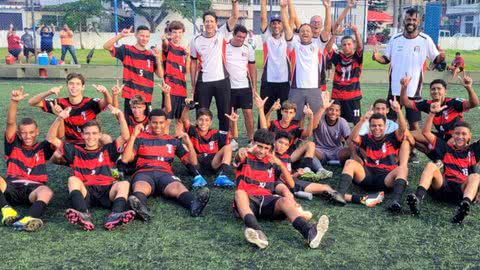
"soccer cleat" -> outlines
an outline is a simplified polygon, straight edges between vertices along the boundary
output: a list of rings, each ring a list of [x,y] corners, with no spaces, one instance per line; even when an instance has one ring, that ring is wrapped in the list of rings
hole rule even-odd
[[[415,164],[419,164],[420,162],[420,161],[415,152],[412,152],[410,153],[409,162]]]
[[[398,201],[394,200],[393,200],[388,207],[388,210],[392,213],[396,214],[401,212],[402,206]]]
[[[322,215],[317,223],[313,225],[310,229],[308,233],[308,238],[307,240],[310,248],[315,249],[316,247],[317,249],[320,244],[323,237],[327,231],[329,226],[329,220],[327,216],[326,215]]]
[[[141,202],[135,195],[130,195],[128,198],[128,203],[130,207],[135,213],[138,218],[146,222],[149,222],[153,216],[150,211],[148,207]]]
[[[134,219],[135,215],[135,213],[133,210],[117,213],[112,213],[106,217],[106,219],[104,225],[105,229],[109,230],[109,231],[114,229],[114,228],[123,224],[127,224]]]
[[[88,231],[92,231],[95,227],[92,221],[91,214],[87,212],[84,213],[71,208],[68,208],[65,213],[65,218],[70,222],[68,223],[75,224],[81,226],[84,230]]]
[[[235,186],[234,182],[233,182],[226,176],[222,174],[217,177],[214,182],[214,186],[223,187],[225,187],[230,188]]]
[[[466,216],[469,214],[470,210],[470,203],[464,200],[463,200],[457,208],[456,207],[455,213],[452,219],[452,222],[457,224],[461,224]]]
[[[194,189],[204,187],[207,185],[207,181],[205,179],[202,175],[196,175],[193,180],[193,182],[192,186]]]
[[[238,142],[234,139],[233,138],[230,142],[230,145],[232,149],[232,151],[237,151],[239,147],[239,146]]]
[[[207,188],[202,188],[197,192],[196,197],[192,202],[190,208],[190,213],[192,217],[198,217],[206,206],[209,200],[209,189]]]
[[[1,210],[2,214],[2,224],[6,225],[7,226],[11,225],[16,221],[17,221],[19,217],[18,214],[15,209],[7,205],[8,206],[4,206]]]
[[[410,210],[413,215],[419,215],[420,213],[420,199],[413,193],[412,193],[407,196],[407,203],[409,206]]]
[[[252,228],[245,228],[244,231],[244,235],[247,241],[251,243],[256,245],[257,247],[261,249],[265,249],[268,245],[268,241],[266,235],[260,230],[256,230]]]
[[[14,229],[17,231],[22,231],[33,232],[38,230],[43,226],[43,222],[41,219],[28,216],[26,216],[14,223],[13,224]]]
[[[331,178],[333,176],[333,172],[325,169],[324,168],[320,168],[322,169],[319,169],[316,173],[320,179],[324,179]]]
[[[331,202],[340,206],[345,206],[346,204],[346,202],[344,198],[339,192],[335,191],[324,191],[322,194],[327,200]]]
[[[303,172],[300,176],[299,175],[300,179],[308,181],[317,182],[322,179],[320,177],[320,176],[313,172],[310,168],[307,167],[302,169],[303,171]]]
[[[363,197],[361,201],[362,204],[369,208],[373,208],[374,207],[382,202],[383,202],[384,196],[384,191],[372,194],[369,194]]]
[[[297,207],[297,209],[299,212],[301,217],[302,217],[307,221],[311,220],[311,219],[313,216],[312,212],[308,211],[303,209],[302,206],[299,205],[299,207]]]

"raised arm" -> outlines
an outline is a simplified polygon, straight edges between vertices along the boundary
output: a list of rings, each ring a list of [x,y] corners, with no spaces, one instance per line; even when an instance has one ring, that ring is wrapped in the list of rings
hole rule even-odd
[[[337,35],[341,35],[345,29],[340,25],[335,24],[336,28],[334,29],[330,38],[327,43],[326,48],[326,52],[331,54],[333,46],[335,44]]]
[[[292,176],[281,160],[276,157],[274,153],[271,153],[269,154],[270,158],[270,163],[276,165],[280,170],[281,174],[281,178],[284,180],[286,185],[290,188],[294,188],[295,184],[294,180]]]
[[[11,92],[11,96],[10,105],[7,114],[7,121],[6,130],[5,134],[7,138],[12,138],[15,134],[17,130],[16,120],[18,120],[16,118],[18,103],[19,102],[24,99],[28,94],[23,93],[24,89],[22,85],[18,90],[14,90]]]
[[[228,28],[229,30],[233,30],[239,18],[239,9],[238,0],[232,0],[232,14],[228,20]]]
[[[281,17],[285,35],[285,39],[288,41],[291,41],[293,37],[293,31],[290,25],[288,16],[287,11],[287,0],[280,0],[281,12]]]
[[[63,86],[57,86],[59,87],[54,87],[49,90],[38,94],[29,99],[28,103],[31,106],[42,108],[44,106],[43,105],[42,101],[47,97],[51,95],[55,95],[58,96]]]
[[[460,78],[462,85],[464,86],[468,93],[469,98],[469,102],[467,104],[468,107],[466,109],[468,108],[469,109],[473,108],[479,105],[480,102],[478,97],[473,88],[473,80],[464,73],[463,78]]]
[[[403,114],[403,112],[400,105],[396,99],[395,95],[393,98],[393,100],[389,100],[391,109],[395,112],[396,112],[398,117],[397,120],[399,126],[397,130],[395,132],[397,133],[397,137],[402,138],[403,138],[407,130],[407,122]]]
[[[355,4],[355,0],[349,0],[348,3],[348,5],[344,8],[342,12],[337,19],[334,24],[334,30],[337,26],[341,26],[344,20],[350,11],[354,6]]]
[[[266,99],[261,99],[261,97],[257,94],[255,94],[254,97],[255,104],[258,109],[259,120],[259,124],[260,128],[263,128],[268,129],[267,120],[264,111],[264,106],[266,102],[268,99],[268,97],[264,98]]]
[[[162,42],[162,50],[165,51],[169,48],[168,47],[169,41],[168,42],[169,35],[168,33],[164,33],[164,36],[163,34],[161,38]]]
[[[361,117],[359,122],[354,126],[350,135],[349,140],[354,143],[358,144],[360,140],[360,137],[359,133],[361,128],[365,122],[369,121],[369,118],[374,114],[373,109],[371,106],[368,112],[362,117]]]
[[[186,99],[185,100],[185,105],[181,114],[181,116],[180,120],[182,123],[184,128],[186,128],[190,126],[191,125],[189,115],[190,108],[189,107],[189,103],[194,100],[188,98]]]
[[[330,35],[331,29],[331,0],[323,0],[322,2],[324,6],[325,10],[324,26],[320,35],[321,40],[324,41],[328,40]]]
[[[354,33],[355,38],[356,42],[356,51],[357,53],[362,51],[363,49],[363,42],[361,37],[357,26],[352,24],[350,27]]]
[[[127,142],[127,144],[122,155],[122,162],[127,163],[133,161],[135,157],[134,148],[135,141],[137,137],[144,129],[144,128],[143,124],[139,124],[135,126],[135,127]]]
[[[233,107],[232,106],[232,110],[230,116],[229,114],[225,114],[226,117],[230,120],[231,128],[233,134],[232,135],[233,138],[238,138],[238,122],[239,116],[235,111]]]
[[[311,136],[313,132],[314,121],[313,120],[313,112],[310,107],[309,104],[306,104],[304,108],[303,112],[305,116],[306,117],[304,118],[309,120],[306,129],[304,129],[301,135],[303,139],[305,139]]]
[[[127,142],[130,136],[128,125],[126,121],[125,117],[122,111],[119,109],[111,105],[109,105],[109,109],[111,113],[115,116],[120,126],[120,135],[116,140],[116,145],[122,145],[126,142]]]
[[[112,51],[114,48],[116,42],[125,37],[131,36],[134,34],[131,32],[133,28],[133,26],[132,25],[130,28],[123,29],[120,33],[115,36],[104,43],[103,47],[105,50]]]
[[[59,139],[57,135],[58,133],[59,127],[63,124],[64,120],[64,119],[68,118],[71,110],[71,107],[69,107],[59,113],[55,120],[52,124],[47,134],[46,138],[49,143],[53,145],[56,149],[60,148],[62,144],[62,140]]]
[[[316,129],[318,126],[323,116],[325,111],[334,103],[334,100],[330,100],[330,96],[328,92],[324,92],[322,95],[322,105],[319,110],[315,113],[311,122],[312,122],[312,130]]]
[[[439,102],[433,102],[430,106],[430,112],[424,123],[424,125],[422,131],[423,136],[425,137],[430,144],[433,144],[436,138],[436,136],[432,133],[431,129],[432,131],[433,120],[436,114],[437,113],[443,111],[443,110],[448,107],[446,105],[442,106]]]
[[[372,60],[373,60],[381,64],[388,64],[390,63],[390,59],[388,59],[388,57],[379,53],[378,45],[375,45],[373,54],[372,55]]]
[[[112,97],[106,87],[102,85],[97,85],[93,84],[92,86],[96,89],[97,92],[102,94],[104,97],[99,103],[100,110],[102,110],[109,105],[112,104]]]
[[[293,28],[299,29],[301,25],[301,22],[297,15],[295,7],[293,3],[293,0],[288,0],[288,13],[290,17],[289,25]]]
[[[270,109],[267,113],[265,117],[266,121],[266,128],[268,129],[270,127],[271,119],[271,115],[275,112],[281,109],[280,99],[277,99],[274,103]]]
[[[162,82],[164,78],[163,64],[162,61],[162,50],[158,48],[156,46],[151,49],[152,53],[155,57],[156,65],[155,73],[160,80]]]
[[[123,83],[120,87],[119,84],[119,80],[117,80],[117,84],[112,87],[112,103],[113,107],[118,108],[119,108],[119,102],[118,97],[122,91],[124,86],[124,84]]]
[[[165,84],[161,85],[159,84],[160,87],[164,96],[164,110],[168,115],[172,110],[171,95],[170,92],[171,88],[169,85]]]
[[[407,88],[411,80],[411,76],[410,78],[406,73],[405,75],[400,81],[401,87],[400,100],[400,104],[404,106],[409,109],[414,109],[414,107],[412,104],[411,100],[408,98],[407,93]]]
[[[260,3],[261,7],[260,8],[260,13],[261,23],[260,28],[261,26],[261,32],[264,33],[267,29],[268,25],[267,8],[267,0],[261,0]]]

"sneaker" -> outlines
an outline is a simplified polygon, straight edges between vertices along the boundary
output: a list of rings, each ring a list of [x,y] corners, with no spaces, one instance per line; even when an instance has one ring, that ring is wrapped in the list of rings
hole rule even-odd
[[[256,230],[252,228],[245,228],[244,231],[244,235],[247,241],[251,243],[256,245],[257,247],[261,249],[265,249],[268,245],[268,241],[266,235],[260,230]]]
[[[38,230],[43,226],[43,222],[41,219],[28,216],[27,216],[12,224],[14,228],[17,231],[22,231],[33,232]]]
[[[301,179],[307,181],[316,182],[320,180],[321,178],[309,168],[307,167],[302,169],[303,171],[303,173],[298,177]]]
[[[372,194],[369,194],[364,197],[363,198],[361,202],[363,204],[367,207],[369,208],[373,208],[374,207],[382,202],[383,202],[384,196],[384,191]]]
[[[114,228],[123,224],[127,224],[134,219],[135,215],[135,213],[133,210],[117,213],[112,213],[106,217],[104,225],[104,228],[110,231],[114,229]]]
[[[392,201],[388,207],[388,210],[392,213],[397,214],[395,213],[399,213],[401,212],[402,206],[398,201],[394,200],[395,201]]]
[[[442,169],[444,165],[442,161],[443,160],[436,160],[434,164],[436,165],[438,169]]]
[[[412,152],[410,153],[409,162],[415,164],[419,164],[420,162],[420,161],[415,152]]]
[[[235,186],[234,182],[231,181],[227,176],[222,174],[217,177],[214,182],[214,186],[223,187],[225,187],[230,188]]]
[[[308,238],[307,240],[310,248],[315,249],[316,247],[317,249],[320,244],[323,237],[327,231],[329,226],[329,220],[327,216],[326,215],[322,215],[319,220],[315,225],[311,227],[308,233]]]
[[[461,224],[466,216],[469,214],[470,210],[470,203],[466,202],[468,201],[463,200],[457,208],[456,207],[455,213],[452,219],[452,222],[457,224]]]
[[[413,193],[412,193],[407,196],[407,203],[409,206],[410,210],[413,215],[419,215],[420,213],[420,199]]]
[[[232,151],[237,151],[239,147],[239,146],[238,142],[234,139],[233,138],[230,142],[230,145],[232,149]]]
[[[320,179],[324,179],[331,178],[333,176],[333,172],[325,169],[324,168],[320,168],[322,169],[319,169],[316,173]]]
[[[209,189],[205,187],[199,190],[196,195],[196,198],[192,201],[190,209],[190,213],[192,217],[198,217],[206,206],[209,200]]]
[[[335,204],[337,204],[340,206],[345,206],[346,204],[346,202],[343,196],[337,191],[324,191],[322,194],[327,200]]]
[[[149,208],[145,205],[134,195],[130,195],[128,198],[128,203],[130,207],[135,213],[136,217],[146,222],[149,222],[153,216],[151,213]]]
[[[193,187],[194,188],[198,188],[205,187],[207,185],[207,181],[205,179],[202,175],[196,175],[193,180],[192,188]]]
[[[124,179],[124,177],[123,172],[119,171],[118,169],[112,168],[111,171],[112,176],[116,181],[120,181]]]
[[[90,231],[94,230],[95,226],[92,222],[91,214],[87,212],[85,213],[78,211],[74,209],[71,208],[66,210],[65,214],[65,218],[72,224],[76,224],[82,226],[84,230],[89,231]]]
[[[6,225],[7,226],[11,225],[16,221],[19,219],[18,212],[17,214],[16,210],[11,207],[7,205],[8,206],[4,206],[1,210],[2,214],[2,221],[1,219],[2,224]]]
[[[302,206],[300,206],[296,209],[299,211],[301,217],[302,217],[307,221],[311,220],[311,219],[313,216],[312,212],[305,210],[304,210]]]

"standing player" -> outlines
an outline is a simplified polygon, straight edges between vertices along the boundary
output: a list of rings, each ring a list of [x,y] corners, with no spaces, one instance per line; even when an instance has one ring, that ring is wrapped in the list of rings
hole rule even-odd
[[[244,117],[244,121],[247,133],[247,137],[250,143],[253,138],[254,129],[253,116],[253,98],[257,93],[257,89],[256,87],[257,81],[255,61],[255,53],[251,46],[250,46],[244,42],[248,32],[245,26],[241,25],[235,25],[233,32],[233,38],[227,43],[225,51],[225,67],[228,73],[231,87],[231,92],[230,103],[235,114],[237,109],[242,109]],[[230,126],[230,128],[231,135],[235,133]],[[238,140],[235,136],[233,139]]]
[[[310,225],[301,214],[294,199],[290,197],[282,197],[273,195],[275,179],[281,175],[276,176],[276,171],[280,171],[283,179],[288,183],[288,186],[293,187],[293,180],[287,169],[279,159],[273,154],[274,134],[265,129],[258,129],[254,135],[254,145],[249,149],[241,148],[235,158],[236,168],[236,180],[238,184],[235,193],[233,206],[235,215],[243,220],[245,224],[244,234],[247,241],[262,249],[266,248],[269,244],[267,238],[258,223],[257,218],[274,219],[287,217],[295,229],[299,231],[307,241],[310,248],[318,248],[322,238],[328,229],[329,221],[328,216],[322,215],[317,223]]]
[[[154,87],[154,75],[155,73],[162,83],[163,77],[163,71],[162,66],[161,51],[155,48],[151,51],[146,48],[150,40],[150,30],[147,26],[141,25],[137,27],[135,34],[136,41],[135,45],[122,45],[119,47],[115,47],[115,43],[122,39],[134,35],[131,33],[132,27],[124,29],[116,36],[106,42],[102,47],[109,51],[111,55],[123,62],[123,81],[124,87],[122,91],[122,96],[124,99],[124,107],[125,117],[128,119],[132,113],[129,104],[132,97],[137,94],[142,95],[147,103],[148,110],[144,113],[149,114]]]
[[[382,201],[383,197],[383,191],[393,191],[392,201],[388,208],[391,212],[398,213],[402,209],[401,198],[402,194],[406,187],[407,183],[408,169],[407,164],[399,163],[399,150],[404,139],[407,125],[399,104],[395,101],[390,101],[391,108],[398,113],[399,128],[395,132],[388,134],[385,133],[385,127],[386,119],[384,115],[378,114],[374,114],[371,110],[365,114],[353,129],[350,138],[352,142],[357,144],[365,153],[365,163],[364,165],[353,159],[347,160],[341,175],[341,181],[337,190],[340,194],[344,194],[346,202],[359,203],[364,203],[369,207],[373,206]],[[360,187],[368,191],[382,191],[377,196],[369,197],[371,196],[363,197],[356,195],[345,194],[353,181]],[[370,127],[370,133],[359,137],[359,131],[361,127],[368,120]],[[367,202],[363,199],[372,199],[374,202]]]
[[[200,108],[197,113],[195,125],[191,125],[189,118],[189,110],[188,106],[185,106],[181,119],[184,127],[192,142],[195,151],[190,152],[190,155],[196,155],[199,163],[202,174],[206,172],[218,172],[217,176],[214,182],[214,186],[227,187],[233,187],[234,183],[224,174],[229,172],[232,158],[232,150],[229,133],[220,130],[212,129],[212,123],[213,115],[211,111],[205,108]],[[194,187],[202,187],[208,185],[204,178],[199,178],[191,184]],[[233,112],[228,117],[232,122],[236,122],[238,119],[238,115]]]
[[[171,21],[168,27],[168,39],[166,36],[162,37],[163,62],[164,66],[164,76],[165,84],[170,86],[170,101],[172,109],[171,112],[168,112],[170,121],[175,118],[176,122],[175,130],[182,129],[180,120],[183,109],[185,105],[185,99],[187,95],[186,82],[185,74],[190,70],[190,59],[188,50],[181,45],[183,35],[185,31],[184,25],[179,21]],[[162,103],[162,107],[166,107],[167,102],[166,101],[167,98],[164,93]]]
[[[294,37],[293,31],[289,23],[287,12],[287,0],[280,0],[282,20],[288,47],[291,50],[293,71],[291,82],[291,89],[289,93],[289,100],[296,104],[298,109],[294,120],[300,121],[302,114],[301,108],[308,103],[312,110],[315,114],[321,108],[322,91],[326,89],[325,70],[325,63],[324,44],[318,44],[313,41],[312,29],[309,24],[300,25],[298,37]],[[330,10],[330,6],[326,3],[324,3],[326,10]],[[330,29],[323,29],[329,33]]]
[[[219,122],[219,130],[225,131],[229,131],[229,121],[225,114],[229,113],[231,108],[230,103],[230,98],[231,94],[230,87],[230,82],[224,69],[225,59],[224,52],[227,40],[227,34],[230,33],[236,24],[239,17],[239,13],[238,0],[232,0],[232,15],[224,25],[217,29],[217,15],[212,11],[206,11],[203,15],[203,19],[205,31],[193,38],[190,47],[191,62],[190,71],[193,99],[198,102],[200,108],[209,108],[213,97],[215,97],[215,101],[217,108],[217,115]]]
[[[81,127],[90,120],[94,120],[99,113],[105,109],[108,105],[112,103],[112,98],[107,89],[101,85],[92,85],[96,90],[104,96],[104,99],[92,98],[84,97],[83,94],[85,87],[85,78],[80,73],[69,73],[66,79],[68,94],[67,98],[46,99],[52,95],[58,96],[63,86],[54,87],[47,91],[36,95],[29,100],[30,106],[39,107],[44,111],[53,114],[58,114],[58,112],[68,107],[72,108],[70,115],[64,122],[65,130],[65,138],[68,143],[81,144],[85,142],[81,135]],[[111,139],[106,135],[102,138],[102,142],[110,141]]]
[[[66,210],[65,215],[66,219],[72,224],[76,224],[80,226],[85,230],[89,231],[95,228],[88,208],[95,205],[112,210],[111,214],[106,217],[104,225],[105,229],[111,230],[120,225],[129,223],[134,218],[135,214],[132,210],[127,211],[126,206],[129,189],[129,183],[125,181],[116,182],[112,175],[111,169],[120,155],[124,144],[129,138],[128,128],[123,113],[118,109],[110,105],[110,110],[119,122],[121,134],[114,142],[102,145],[99,140],[102,136],[102,131],[99,124],[96,120],[92,120],[83,125],[81,134],[85,142],[85,146],[74,145],[67,142],[62,142],[56,135],[61,122],[68,118],[72,109],[69,107],[60,112],[58,116],[51,126],[47,136],[49,142],[62,152],[64,158],[73,170],[73,176],[68,177],[68,188],[73,207]]]
[[[453,223],[462,223],[463,219],[469,214],[472,202],[477,198],[480,181],[480,176],[476,170],[476,168],[480,152],[480,142],[470,144],[471,138],[471,133],[470,126],[463,122],[456,123],[453,132],[451,142],[447,142],[436,136],[431,131],[432,125],[437,113],[441,113],[447,106],[443,105],[439,102],[435,102],[431,103],[431,111],[427,118],[423,128],[423,135],[430,144],[432,149],[442,160],[445,165],[443,175],[434,163],[428,163],[423,172],[416,192],[408,195],[407,200],[412,213],[418,215],[420,212],[420,205],[424,198],[427,191],[431,191],[431,195],[438,200],[457,204],[459,205],[452,219]]]
[[[427,58],[434,63],[439,63],[445,60],[445,51],[437,51],[437,48],[430,37],[424,33],[421,33],[418,28],[421,20],[419,16],[418,10],[411,8],[406,11],[405,17],[403,22],[404,26],[404,31],[392,37],[389,42],[383,56],[378,53],[376,48],[371,58],[381,64],[390,64],[389,85],[389,91],[387,100],[391,100],[393,96],[399,97],[401,90],[401,79],[406,74],[411,77],[411,82],[408,86],[407,91],[408,98],[412,100],[417,100],[421,98],[421,92],[423,81],[423,74],[425,63]],[[421,113],[406,108],[406,116],[411,131],[419,130],[419,122],[421,119]],[[415,163],[419,162],[414,151],[412,151],[410,160]],[[396,120],[396,116],[395,112],[391,110],[389,115],[389,119]]]
[[[5,136],[5,156],[7,164],[7,175],[6,180],[0,177],[0,205],[2,216],[2,224],[7,225],[13,225],[16,230],[35,231],[39,229],[43,226],[43,221],[40,219],[45,211],[46,207],[53,195],[52,190],[46,185],[47,177],[46,163],[53,154],[54,149],[47,141],[37,142],[37,138],[39,134],[37,123],[31,118],[23,118],[20,122],[17,129],[16,118],[18,103],[29,95],[23,93],[23,86],[18,90],[12,91],[11,96],[10,106],[7,113],[7,118]],[[22,204],[31,204],[28,214],[19,220],[19,214],[11,207]]]
[[[169,135],[166,131],[166,127],[167,115],[163,110],[155,109],[148,115],[150,132],[141,132],[144,128],[143,125],[137,125],[132,133],[122,156],[122,162],[127,163],[132,161],[136,158],[137,170],[131,179],[133,193],[128,199],[129,206],[136,212],[138,218],[148,222],[152,216],[147,206],[147,197],[156,195],[160,195],[165,197],[174,199],[182,206],[190,211],[190,215],[194,217],[199,216],[207,204],[209,199],[209,191],[207,187],[199,190],[197,197],[184,186],[178,177],[174,176],[171,165],[176,155],[179,158],[184,162],[193,165],[197,170],[198,164],[194,155],[188,155],[195,150],[186,132],[182,134],[182,138],[187,145],[189,150],[182,144],[180,140]],[[197,178],[203,178],[198,172],[197,176],[193,179],[195,184]]]

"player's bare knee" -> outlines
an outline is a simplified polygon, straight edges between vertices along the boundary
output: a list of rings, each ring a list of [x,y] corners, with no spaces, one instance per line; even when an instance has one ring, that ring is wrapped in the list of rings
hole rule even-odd
[[[83,183],[78,177],[74,176],[70,176],[68,179],[68,186],[70,190],[73,189],[79,188]]]
[[[474,173],[470,174],[467,178],[467,183],[470,184],[477,184],[477,186],[480,182],[480,174],[478,173]]]

